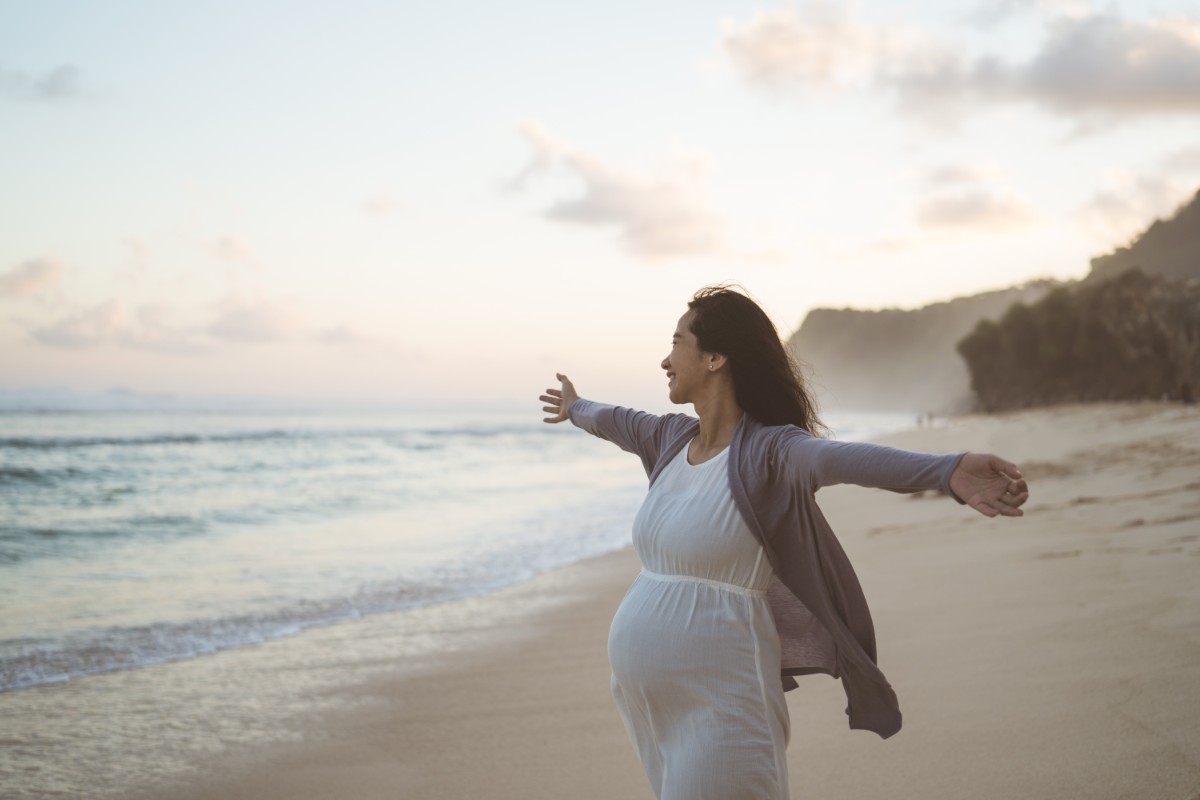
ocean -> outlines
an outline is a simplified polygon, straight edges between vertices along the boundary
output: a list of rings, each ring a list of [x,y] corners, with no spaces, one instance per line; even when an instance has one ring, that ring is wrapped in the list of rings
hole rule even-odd
[[[568,425],[546,426],[535,409],[529,414],[508,413],[137,411],[0,412],[0,698],[34,716],[56,704],[54,691],[13,697],[79,681],[168,662],[190,661],[376,615],[427,607],[515,584],[542,572],[627,546],[631,521],[645,492],[645,477],[637,459]],[[38,780],[66,788],[86,784],[86,764],[66,740],[49,749],[37,745],[33,722],[5,717],[1,733],[28,774],[14,785],[35,792]],[[846,414],[831,421],[839,439],[868,439],[913,423],[903,414]],[[78,737],[82,749],[96,732],[71,728],[69,711],[53,737]]]

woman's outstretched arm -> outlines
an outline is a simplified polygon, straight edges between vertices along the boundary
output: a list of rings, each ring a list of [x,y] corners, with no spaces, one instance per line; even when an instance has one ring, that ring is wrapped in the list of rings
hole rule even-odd
[[[544,404],[543,411],[548,415],[543,422],[555,424],[569,419],[584,431],[615,444],[626,451],[640,456],[648,475],[652,472],[665,442],[674,440],[683,433],[698,426],[696,419],[680,414],[656,415],[633,409],[599,403],[580,398],[572,382],[564,374],[557,374],[561,389],[548,388],[539,398]]]
[[[941,489],[986,516],[1022,516],[1020,508],[1028,499],[1028,487],[1017,466],[993,454],[971,453],[941,456],[902,450],[873,444],[820,439],[798,430],[785,437],[786,462],[795,479],[803,481],[814,491],[824,486],[840,484],[852,484],[901,492]]]

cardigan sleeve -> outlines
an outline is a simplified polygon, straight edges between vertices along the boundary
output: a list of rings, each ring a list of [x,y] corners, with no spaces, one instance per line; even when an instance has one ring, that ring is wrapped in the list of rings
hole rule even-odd
[[[904,450],[869,443],[847,442],[818,438],[799,428],[794,428],[781,436],[779,443],[783,462],[790,478],[815,491],[822,487],[840,484],[851,484],[905,493],[938,489],[957,499],[950,488],[950,479],[965,453],[937,455]]]
[[[652,472],[662,447],[664,432],[678,415],[659,416],[628,408],[600,403],[580,398],[574,401],[568,410],[568,416],[573,424],[585,431],[615,444],[624,450],[639,456],[648,475]]]

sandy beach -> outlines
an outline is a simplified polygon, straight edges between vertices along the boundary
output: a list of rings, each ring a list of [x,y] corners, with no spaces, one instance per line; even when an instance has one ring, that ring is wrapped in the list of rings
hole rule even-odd
[[[898,693],[905,729],[888,741],[847,728],[841,684],[824,676],[807,677],[788,697],[793,729],[789,752],[793,798],[1157,798],[1191,800],[1200,792],[1200,409],[1148,404],[1078,406],[954,420],[890,438],[895,446],[938,452],[997,451],[1023,466],[1033,494],[1022,519],[986,519],[941,496],[901,496],[847,486],[824,489],[818,499],[855,564],[875,615],[881,665]],[[628,550],[539,576],[530,582],[477,598],[340,625],[256,648],[128,673],[123,682],[209,674],[210,691],[246,692],[256,685],[313,683],[314,707],[297,716],[291,741],[215,748],[210,758],[175,781],[155,781],[143,796],[195,798],[648,798],[652,796],[609,697],[606,640],[609,621],[639,565]]]

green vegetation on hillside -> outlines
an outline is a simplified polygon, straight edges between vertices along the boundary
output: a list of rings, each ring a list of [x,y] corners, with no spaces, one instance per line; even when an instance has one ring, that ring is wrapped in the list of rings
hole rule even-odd
[[[1055,290],[1035,305],[1014,304],[998,322],[983,321],[957,345],[970,370],[972,388],[983,411],[994,411],[1067,402],[1151,399],[1179,400],[1193,398],[1200,384],[1200,282],[1174,281],[1133,268],[1108,281]]]

